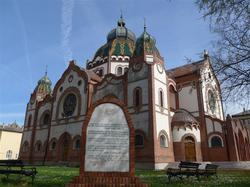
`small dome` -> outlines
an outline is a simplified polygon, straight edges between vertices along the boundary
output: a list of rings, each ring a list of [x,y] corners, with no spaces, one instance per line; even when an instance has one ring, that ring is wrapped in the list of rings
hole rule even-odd
[[[176,110],[172,120],[172,123],[183,123],[198,124],[198,122],[192,114],[187,111],[183,109],[180,109]]]
[[[51,85],[52,85],[51,81],[47,75],[47,71],[45,74],[38,82],[36,89],[35,89],[37,93],[44,94],[50,94],[52,89],[51,90]]]
[[[52,84],[50,79],[48,78],[47,74],[43,76],[38,82],[38,84],[44,84],[42,83],[47,84],[51,85]]]
[[[107,38],[107,42],[108,42],[117,38],[122,38],[129,39],[135,42],[136,41],[136,37],[134,33],[125,27],[125,23],[122,16],[121,16],[119,20],[118,19],[117,27],[114,29],[113,29],[108,33]]]
[[[154,54],[159,57],[161,57],[159,52],[157,48],[156,47],[156,41],[154,37],[149,34],[146,30],[146,28],[144,25],[144,31],[141,35],[136,41],[136,45],[134,53],[134,56],[138,56],[142,55],[147,54],[153,55]]]

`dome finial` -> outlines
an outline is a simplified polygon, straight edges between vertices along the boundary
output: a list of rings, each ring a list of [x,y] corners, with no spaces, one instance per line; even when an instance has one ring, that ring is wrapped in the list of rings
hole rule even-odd
[[[209,57],[209,54],[207,50],[205,49],[203,53],[203,55],[205,59]]]
[[[120,18],[123,19],[123,13],[121,8],[120,10],[120,14],[121,12]]]
[[[146,18],[144,16],[144,32],[146,32]]]
[[[48,66],[46,64],[45,75],[46,77],[47,75],[47,70]]]
[[[125,23],[123,18],[122,9],[121,12],[120,19],[118,21],[118,26],[123,27],[125,26]]]

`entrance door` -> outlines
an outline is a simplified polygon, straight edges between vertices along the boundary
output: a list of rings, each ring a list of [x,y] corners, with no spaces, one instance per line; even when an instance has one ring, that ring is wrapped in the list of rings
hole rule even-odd
[[[69,142],[66,138],[63,142],[62,149],[62,161],[67,161],[68,159],[68,154],[69,146]]]
[[[196,161],[196,154],[195,145],[195,141],[192,137],[188,136],[189,137],[186,137],[184,141],[185,149],[185,157],[186,161]]]

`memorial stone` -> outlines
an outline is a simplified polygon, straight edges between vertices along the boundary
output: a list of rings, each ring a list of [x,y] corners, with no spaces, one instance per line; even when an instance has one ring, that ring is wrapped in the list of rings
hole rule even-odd
[[[83,125],[83,135],[82,156],[80,168],[80,175],[74,178],[74,179],[68,186],[72,187],[81,186],[134,186],[143,187],[148,186],[134,176],[134,136],[134,129],[127,111],[125,107],[120,105],[118,101],[109,99],[108,102],[100,101],[89,110]]]

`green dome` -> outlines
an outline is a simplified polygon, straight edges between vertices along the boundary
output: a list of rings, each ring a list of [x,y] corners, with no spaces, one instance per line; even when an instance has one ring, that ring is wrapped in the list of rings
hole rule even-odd
[[[107,36],[107,42],[111,42],[110,41],[118,38],[122,38],[129,39],[135,42],[136,41],[136,37],[134,33],[125,27],[125,23],[122,16],[121,16],[119,20],[118,19],[117,27],[115,29],[111,30]]]
[[[150,55],[154,55],[154,54],[159,57],[160,57],[160,54],[157,48],[156,47],[156,41],[154,37],[152,36],[147,32],[145,27],[144,26],[144,31],[141,35],[136,41],[134,53],[134,56],[138,56],[146,54]]]
[[[51,80],[48,78],[47,73],[47,71],[45,74],[38,82],[36,89],[35,89],[37,93],[46,94],[50,94],[52,89],[51,88],[51,84],[52,86]]]
[[[132,56],[134,52],[136,38],[133,32],[132,32],[125,27],[125,23],[122,17],[122,15],[120,19],[119,19],[117,28],[112,30],[108,35],[107,38],[107,43],[100,47],[95,54],[93,60],[88,62],[86,67],[88,68],[86,69],[90,69],[108,61],[111,56],[125,56],[132,57]]]

